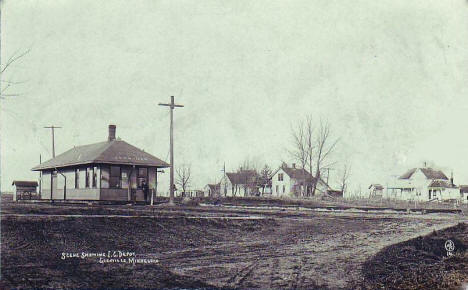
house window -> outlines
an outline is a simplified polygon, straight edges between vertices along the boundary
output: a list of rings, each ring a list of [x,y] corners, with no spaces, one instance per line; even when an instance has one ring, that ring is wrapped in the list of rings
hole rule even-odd
[[[78,189],[79,187],[79,177],[80,171],[79,169],[75,169],[75,188]]]
[[[86,168],[85,183],[85,187],[88,188],[90,187],[90,180],[91,168],[87,167],[89,168]]]
[[[121,168],[118,166],[111,166],[110,169],[110,176],[109,187],[112,188],[120,188],[121,186]]]
[[[138,174],[137,178],[138,182],[138,188],[142,188],[144,181],[147,185],[148,183],[148,169],[146,168],[138,168]]]
[[[278,176],[278,181],[283,181],[283,173],[279,173]]]
[[[93,167],[92,170],[92,187],[95,188],[97,187],[97,167]]]
[[[280,186],[276,185],[276,190],[275,190],[278,195],[279,193],[279,187]]]
[[[283,185],[283,193],[285,193],[285,185]]]

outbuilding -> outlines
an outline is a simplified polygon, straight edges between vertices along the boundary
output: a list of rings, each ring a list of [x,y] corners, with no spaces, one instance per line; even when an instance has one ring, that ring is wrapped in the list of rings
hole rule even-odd
[[[167,168],[169,164],[154,156],[116,137],[116,125],[109,125],[109,133],[107,141],[75,147],[31,169],[35,171],[42,171],[41,185],[42,185],[41,199],[58,200],[92,200],[115,201],[145,201],[149,201],[151,196],[157,187],[158,179],[157,174],[158,168]]]
[[[37,199],[39,196],[37,192],[38,181],[19,181],[15,180],[12,184],[15,188],[13,195],[13,200],[15,201],[25,199]]]
[[[220,183],[216,183],[218,184],[207,184],[205,187],[204,192],[204,196],[211,197],[216,197],[220,195]]]

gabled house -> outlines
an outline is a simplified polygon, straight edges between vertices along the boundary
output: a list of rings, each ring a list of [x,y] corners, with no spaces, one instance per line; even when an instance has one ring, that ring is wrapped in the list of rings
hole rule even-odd
[[[272,179],[272,196],[312,196],[312,184],[316,182],[316,178],[311,175],[307,170],[300,168],[296,168],[295,164],[293,163],[291,168],[284,164],[273,174]],[[316,188],[315,195],[319,195],[324,194],[331,190],[327,183],[320,179],[317,182]]]
[[[220,196],[220,183],[216,184],[207,184],[204,189],[204,195],[208,197],[216,197]]]
[[[221,188],[220,188],[222,196],[253,196],[259,194],[259,188],[258,181],[259,177],[256,171],[252,170],[241,169],[237,172],[226,173],[225,177],[222,178],[221,183]]]
[[[424,166],[421,168],[414,168],[409,170],[398,178],[395,183],[388,187],[385,197],[406,200],[430,201],[435,200],[439,200],[460,199],[460,191],[458,187],[453,184],[453,178],[449,178],[440,170]]]
[[[51,159],[32,168],[33,171],[42,171],[41,188],[41,199],[60,200],[95,200],[118,201],[144,201],[144,191],[148,187],[147,202],[150,198],[149,194],[157,188],[157,169],[169,167],[169,164],[154,156],[122,140],[115,137],[116,125],[109,125],[109,133],[107,141],[75,147]]]

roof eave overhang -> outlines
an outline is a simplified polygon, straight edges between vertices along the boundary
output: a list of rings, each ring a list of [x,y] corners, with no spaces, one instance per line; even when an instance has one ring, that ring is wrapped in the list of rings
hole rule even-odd
[[[121,162],[93,160],[94,161],[88,161],[73,163],[64,164],[57,166],[43,166],[45,167],[37,166],[32,168],[31,170],[34,171],[40,171],[53,169],[70,167],[83,165],[96,164],[113,164],[118,165],[139,166],[153,167],[162,168],[166,168],[170,167],[170,165],[166,163],[167,164],[160,164],[160,165],[144,163],[126,162]]]

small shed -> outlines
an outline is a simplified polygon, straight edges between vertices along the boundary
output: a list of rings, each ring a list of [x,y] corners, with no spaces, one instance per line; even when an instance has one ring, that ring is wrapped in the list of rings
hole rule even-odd
[[[383,196],[383,192],[384,188],[381,184],[371,184],[369,187],[369,191],[370,197],[381,197]]]
[[[18,181],[14,180],[12,184],[15,188],[13,195],[13,201],[15,201],[23,199],[37,199],[38,197],[37,189],[38,183],[37,181]]]

